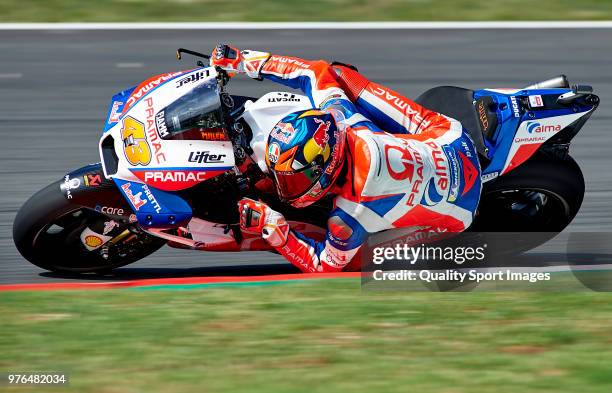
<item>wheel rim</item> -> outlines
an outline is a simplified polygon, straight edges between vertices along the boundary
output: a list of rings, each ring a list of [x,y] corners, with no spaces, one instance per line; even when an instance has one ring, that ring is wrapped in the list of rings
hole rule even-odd
[[[55,267],[62,270],[79,271],[109,269],[129,262],[139,258],[146,246],[157,239],[141,232],[137,236],[129,237],[116,244],[107,244],[93,251],[87,250],[81,240],[80,236],[84,229],[100,221],[108,221],[109,218],[93,210],[81,208],[62,214],[46,225],[34,237],[32,247]],[[119,230],[131,230],[136,228],[135,224],[131,224],[126,220],[117,220],[120,224]]]
[[[480,217],[478,231],[498,231],[502,230],[512,232],[516,231],[525,232],[556,232],[562,230],[571,220],[569,203],[559,195],[548,190],[534,189],[509,189],[493,191],[483,195],[478,213]]]

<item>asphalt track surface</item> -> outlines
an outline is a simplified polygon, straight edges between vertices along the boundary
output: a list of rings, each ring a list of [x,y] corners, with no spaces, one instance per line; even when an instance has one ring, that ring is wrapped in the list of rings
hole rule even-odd
[[[612,230],[612,41],[612,29],[566,30],[492,30],[277,30],[237,31],[210,30],[116,31],[0,31],[0,283],[67,281],[77,278],[53,275],[30,264],[19,255],[12,241],[12,223],[17,210],[30,195],[70,170],[98,160],[97,145],[110,98],[115,93],[156,74],[193,67],[191,58],[178,63],[174,57],[175,48],[182,47],[208,52],[218,42],[228,42],[242,48],[251,48],[315,59],[339,60],[357,65],[366,76],[412,97],[435,85],[455,85],[469,88],[518,87],[562,73],[567,74],[571,82],[593,85],[602,104],[572,144],[572,154],[584,170],[587,190],[582,209],[568,231],[608,232]],[[296,271],[276,255],[268,253],[205,253],[165,248],[154,255],[117,271],[116,275],[97,279],[119,280],[140,278],[287,273]],[[234,94],[255,95],[284,88],[268,82],[258,82],[241,77],[233,80],[230,89]]]

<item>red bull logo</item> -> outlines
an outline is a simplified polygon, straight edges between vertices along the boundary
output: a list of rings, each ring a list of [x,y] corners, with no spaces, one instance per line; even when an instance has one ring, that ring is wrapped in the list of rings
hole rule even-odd
[[[304,154],[305,163],[310,163],[319,155],[323,156],[325,163],[329,159],[331,152],[329,144],[329,136],[328,131],[331,126],[331,121],[324,121],[317,118],[312,119],[318,124],[317,130],[314,133],[312,138],[311,138],[305,143],[303,152]]]
[[[329,139],[328,131],[331,125],[331,121],[323,121],[317,118],[314,118],[315,123],[319,124],[317,129],[314,134],[313,137],[314,142],[321,148],[325,148]]]

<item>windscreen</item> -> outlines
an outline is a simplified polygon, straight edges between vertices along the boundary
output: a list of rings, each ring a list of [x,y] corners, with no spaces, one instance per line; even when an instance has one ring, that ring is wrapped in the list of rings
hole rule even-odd
[[[170,138],[186,131],[219,131],[225,129],[224,118],[216,81],[213,80],[196,87],[160,111],[156,115],[156,124],[158,132],[162,138]]]

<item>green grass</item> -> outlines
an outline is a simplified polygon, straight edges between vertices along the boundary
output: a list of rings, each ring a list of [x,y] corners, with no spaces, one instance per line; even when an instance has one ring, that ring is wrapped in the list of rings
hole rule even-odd
[[[298,1],[272,0],[45,0],[0,0],[0,21],[7,22],[134,22],[179,21],[211,22],[228,21],[416,21],[447,20],[453,21],[470,20],[593,20],[612,19],[612,0],[541,0],[536,2],[523,0],[385,0],[320,0]]]
[[[133,290],[50,292],[17,292],[0,294],[0,371],[67,371],[71,377],[70,388],[56,391],[94,392],[309,392],[488,392],[502,393],[531,392],[612,392],[612,295],[592,293],[387,293],[361,292],[357,279],[311,281],[287,285],[216,287],[186,291],[151,291]]]

